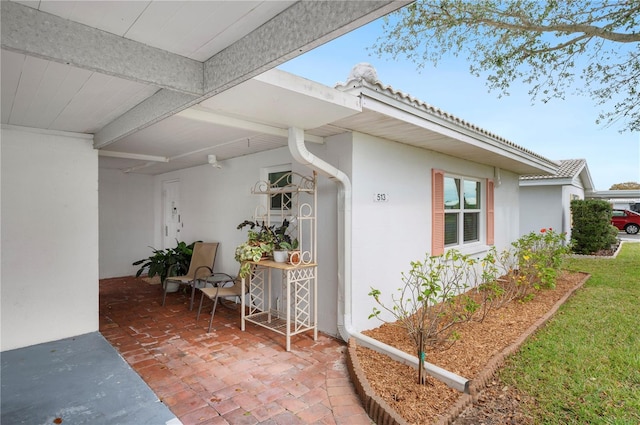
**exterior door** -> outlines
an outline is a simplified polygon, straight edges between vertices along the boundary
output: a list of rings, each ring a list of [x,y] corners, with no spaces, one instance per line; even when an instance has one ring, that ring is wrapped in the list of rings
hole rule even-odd
[[[172,181],[166,181],[162,183],[163,211],[163,220],[164,224],[163,229],[163,248],[172,248],[176,246],[176,240],[181,242],[181,237],[180,233],[182,228],[181,213],[179,203],[180,194],[179,191],[180,180],[174,180]]]

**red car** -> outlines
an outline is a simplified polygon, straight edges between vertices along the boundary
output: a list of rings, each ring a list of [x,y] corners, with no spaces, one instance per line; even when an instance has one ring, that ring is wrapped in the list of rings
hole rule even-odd
[[[637,234],[640,229],[640,214],[629,210],[623,210],[613,209],[612,224],[620,230],[624,230],[629,234]]]

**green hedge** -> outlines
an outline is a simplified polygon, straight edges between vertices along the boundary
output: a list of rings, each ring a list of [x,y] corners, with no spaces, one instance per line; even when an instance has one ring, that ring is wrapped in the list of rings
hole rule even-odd
[[[573,222],[572,232],[571,236],[572,240],[572,251],[579,254],[591,254],[603,249],[609,249],[616,241],[618,231],[615,227],[611,225],[612,211],[611,205],[607,201],[590,199],[588,200],[575,200],[571,201],[571,210]]]

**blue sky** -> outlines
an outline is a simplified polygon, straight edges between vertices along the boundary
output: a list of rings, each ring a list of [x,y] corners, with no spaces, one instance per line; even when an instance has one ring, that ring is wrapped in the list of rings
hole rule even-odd
[[[601,109],[588,97],[568,96],[563,100],[554,99],[545,104],[539,102],[532,104],[527,87],[516,83],[510,88],[510,96],[498,98],[498,92],[489,92],[484,80],[471,75],[468,70],[469,66],[464,57],[443,59],[436,68],[429,64],[419,71],[415,63],[402,59],[380,58],[370,49],[382,32],[382,20],[377,20],[279,66],[283,70],[332,87],[337,83],[345,81],[355,63],[368,62],[374,66],[381,82],[472,123],[552,160],[585,158],[596,190],[607,190],[612,184],[630,181],[640,182],[640,134],[627,132],[619,133],[620,126],[605,127],[594,124]]]

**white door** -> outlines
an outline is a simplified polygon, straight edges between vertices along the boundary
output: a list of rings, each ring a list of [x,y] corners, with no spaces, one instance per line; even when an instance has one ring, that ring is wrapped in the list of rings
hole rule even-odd
[[[163,219],[164,223],[163,234],[163,248],[173,248],[177,245],[176,240],[181,242],[181,237],[180,232],[182,228],[181,214],[179,206],[179,183],[178,179],[173,181],[166,181],[162,183],[163,209]]]

